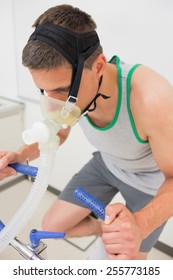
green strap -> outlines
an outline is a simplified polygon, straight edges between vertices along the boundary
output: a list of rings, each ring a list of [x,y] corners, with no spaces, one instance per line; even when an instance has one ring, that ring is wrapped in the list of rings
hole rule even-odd
[[[126,83],[127,89],[127,106],[129,117],[133,131],[137,140],[141,143],[145,144],[149,142],[148,141],[141,139],[141,138],[138,133],[135,125],[133,117],[131,112],[130,105],[130,94],[131,80],[133,73],[137,67],[141,65],[142,64],[137,64],[133,66],[130,70],[127,77],[127,85]]]

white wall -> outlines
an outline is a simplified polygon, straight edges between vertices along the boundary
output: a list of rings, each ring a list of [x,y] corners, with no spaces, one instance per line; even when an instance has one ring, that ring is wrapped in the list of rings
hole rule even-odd
[[[13,10],[12,1],[10,0],[1,0],[0,3],[0,37],[1,35],[0,42],[0,95],[7,97],[15,98],[16,97],[18,92],[17,89],[17,74],[16,61],[15,59],[16,55],[14,35],[13,16]]]
[[[28,38],[32,31],[31,25],[38,16],[45,10],[50,7],[58,4],[67,3],[74,5],[86,11],[91,14],[97,23],[98,31],[107,59],[116,54],[126,61],[133,63],[143,63],[153,68],[165,76],[173,83],[173,42],[172,38],[173,22],[173,18],[172,14],[173,8],[173,0],[112,0],[106,1],[102,0],[98,1],[89,0],[85,1],[78,0],[64,1],[53,0],[49,1],[45,0],[32,0],[28,1],[24,0],[0,0],[0,27],[1,31],[0,56],[1,65],[0,70],[0,95],[12,98],[20,98],[25,101],[27,105],[26,110],[25,126],[30,127],[32,123],[41,118],[40,108],[38,103],[37,90],[34,85],[28,72],[21,64],[21,52]],[[75,172],[89,159],[93,150],[77,126],[76,126],[67,142],[61,147],[57,153],[56,162],[50,184],[61,189]],[[167,240],[170,240],[169,244],[171,244],[172,237],[167,235]],[[171,229],[166,232],[171,232]]]

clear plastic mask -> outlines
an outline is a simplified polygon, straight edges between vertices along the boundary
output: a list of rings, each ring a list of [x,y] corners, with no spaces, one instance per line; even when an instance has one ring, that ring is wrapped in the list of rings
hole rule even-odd
[[[80,108],[72,103],[67,105],[72,105],[70,106],[66,106],[67,104],[66,102],[43,95],[41,95],[41,99],[40,100],[42,113],[45,118],[53,121],[59,124],[64,128],[71,126],[78,120],[81,115],[81,111]]]

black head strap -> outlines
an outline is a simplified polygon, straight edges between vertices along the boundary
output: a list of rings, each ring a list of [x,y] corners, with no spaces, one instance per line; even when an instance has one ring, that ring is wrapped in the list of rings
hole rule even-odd
[[[80,82],[84,65],[84,61],[96,50],[100,43],[99,38],[95,30],[87,33],[76,33],[65,28],[61,26],[49,23],[45,23],[37,26],[34,32],[30,35],[29,41],[34,40],[39,40],[45,42],[50,45],[63,55],[73,66],[73,71],[71,87],[69,97],[72,97],[70,101],[72,102],[76,102],[76,100],[80,84]]]
[[[96,102],[97,100],[100,96],[104,99],[107,99],[111,97],[104,94],[102,94],[98,92],[102,83],[103,77],[104,76],[101,76],[99,81],[97,93],[95,97],[93,99],[87,106],[84,110],[83,115],[87,115],[89,112],[93,112],[96,108],[97,104]],[[92,104],[94,105],[93,108],[90,108]]]

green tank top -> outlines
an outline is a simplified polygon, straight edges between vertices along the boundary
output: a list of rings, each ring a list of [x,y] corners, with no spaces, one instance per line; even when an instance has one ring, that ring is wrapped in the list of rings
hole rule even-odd
[[[155,195],[158,189],[164,181],[164,176],[159,169],[153,157],[149,142],[142,140],[137,132],[130,108],[130,85],[132,76],[136,68],[140,66],[140,64],[130,65],[120,61],[119,57],[115,56],[108,63],[115,63],[118,71],[118,103],[114,117],[111,123],[107,126],[103,128],[98,128],[92,124],[87,116],[81,119],[79,123],[88,140],[101,154],[103,160],[107,167],[114,175],[125,183],[139,190],[152,195]]]

